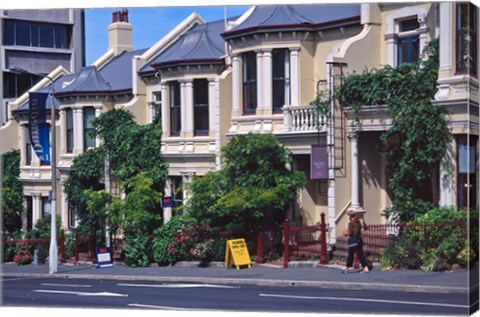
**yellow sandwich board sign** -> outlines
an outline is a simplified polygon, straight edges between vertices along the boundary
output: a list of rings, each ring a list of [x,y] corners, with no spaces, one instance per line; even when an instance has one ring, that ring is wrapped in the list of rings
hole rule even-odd
[[[241,239],[227,240],[226,245],[225,261],[225,265],[227,269],[232,265],[236,266],[237,270],[239,270],[239,267],[243,265],[248,265],[249,268],[251,268],[251,262],[247,247],[245,239]]]

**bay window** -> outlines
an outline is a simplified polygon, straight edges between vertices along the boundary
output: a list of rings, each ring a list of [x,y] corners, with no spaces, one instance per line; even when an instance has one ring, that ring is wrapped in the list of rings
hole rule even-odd
[[[208,134],[209,128],[209,96],[208,92],[209,86],[207,79],[198,79],[193,81],[194,97],[194,135],[203,135]]]
[[[272,52],[272,92],[273,112],[278,113],[282,111],[282,107],[287,104],[290,104],[290,53],[288,49],[274,49]]]
[[[66,140],[67,144],[66,151],[68,153],[73,153],[74,141],[73,118],[73,110],[70,108],[66,110]]]
[[[397,65],[404,63],[413,63],[418,61],[420,54],[420,47],[419,36],[415,30],[419,28],[419,24],[416,17],[407,20],[399,21],[398,24],[399,32],[397,38]]]
[[[96,145],[96,138],[90,133],[94,130],[92,122],[95,118],[95,109],[92,107],[87,107],[83,109],[83,114],[84,136],[83,141],[84,139],[84,151],[85,151],[90,148],[94,148]]]
[[[243,113],[248,114],[255,113],[257,106],[257,73],[256,56],[255,52],[247,52],[242,55],[243,65]]]
[[[176,81],[169,84],[170,90],[170,96],[169,94],[170,100],[170,135],[175,136],[179,136],[181,128],[181,110],[180,83]]]
[[[468,73],[476,76],[478,63],[477,58],[478,43],[477,39],[478,29],[478,24],[477,7],[472,3],[465,2],[456,4],[456,73]]]

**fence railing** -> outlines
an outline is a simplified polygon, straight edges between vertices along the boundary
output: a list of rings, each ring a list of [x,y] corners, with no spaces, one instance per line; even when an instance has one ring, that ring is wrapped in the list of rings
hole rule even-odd
[[[435,244],[443,237],[450,235],[451,233],[455,231],[462,235],[467,239],[467,233],[468,221],[462,220],[464,221],[424,223],[394,224],[382,224],[368,225],[362,234],[364,246],[364,251],[367,256],[379,258],[390,243],[399,239],[407,232],[416,236],[421,247],[425,249],[437,246]]]
[[[321,264],[328,263],[326,236],[327,227],[325,221],[325,214],[321,213],[321,222],[318,224],[307,226],[290,225],[288,218],[284,222],[282,230],[276,230],[271,228],[260,231],[258,235],[257,248],[256,263],[263,263],[265,260],[265,256],[267,252],[278,253],[283,252],[283,266],[287,269],[289,260],[305,260],[313,258],[319,258]],[[283,243],[283,251],[279,246]]]
[[[96,247],[94,239],[90,236],[82,237],[77,234],[74,235],[74,254],[72,259],[67,259],[66,252],[66,247],[65,234],[63,230],[61,230],[57,242],[59,259],[60,263],[65,263],[69,260],[74,262],[76,265],[80,260],[80,255],[90,261],[96,263],[95,247]],[[24,243],[29,245],[29,250],[33,258],[36,249],[38,251],[40,260],[48,257],[49,253],[50,239],[33,239],[11,240],[4,240],[3,242],[5,250],[8,247],[14,247],[18,244]]]

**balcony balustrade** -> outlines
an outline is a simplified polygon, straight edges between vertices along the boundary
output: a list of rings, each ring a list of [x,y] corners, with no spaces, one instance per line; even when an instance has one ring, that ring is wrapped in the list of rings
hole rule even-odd
[[[316,132],[320,129],[321,132],[325,127],[326,123],[326,117],[322,116],[318,119],[316,112],[316,107],[312,105],[306,106],[287,106],[283,107],[284,115],[284,132]]]

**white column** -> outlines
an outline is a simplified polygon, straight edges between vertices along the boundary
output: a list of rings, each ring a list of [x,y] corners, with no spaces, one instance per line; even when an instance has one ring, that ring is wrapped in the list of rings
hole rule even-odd
[[[73,111],[74,134],[74,146],[73,153],[75,154],[79,154],[83,153],[84,141],[84,137],[83,116],[83,109],[81,108],[74,108]]]
[[[169,115],[169,100],[167,91],[167,87],[166,83],[162,82],[160,87],[161,91],[162,106],[162,119],[161,117],[162,123],[162,138],[167,138],[169,135],[169,129],[170,131],[169,124],[169,119],[168,121]]]
[[[95,117],[98,118],[101,114],[102,106],[96,106],[95,109]],[[100,137],[97,136],[96,139],[96,147],[99,147],[101,145],[101,141]]]
[[[184,200],[183,203],[186,204],[187,202],[191,197],[192,196],[191,191],[189,187],[193,180],[193,178],[195,174],[195,172],[185,172],[180,174],[182,174],[183,191]]]
[[[155,116],[155,105],[153,101],[152,101],[148,103],[148,109],[149,123],[152,123]]]
[[[291,48],[290,51],[290,57],[291,73],[290,72],[291,79],[291,105],[294,106],[299,106],[299,84],[300,86],[299,79],[299,48]]]
[[[185,137],[193,137],[194,133],[194,110],[193,89],[194,89],[192,80],[190,80],[185,82],[185,99],[182,105],[185,104],[184,110],[182,110],[182,118],[185,118],[185,126],[181,126],[184,133]]]
[[[263,95],[264,104],[262,106],[264,115],[272,115],[273,111],[273,103],[272,92],[273,94],[272,85],[272,51],[263,51],[263,77],[262,79],[264,84]]]
[[[60,182],[61,191],[60,204],[61,225],[61,226],[64,230],[68,230],[68,207],[67,196],[65,192],[64,191],[64,184],[66,179],[62,179]]]
[[[166,207],[168,208],[163,208],[163,220],[164,224],[168,223],[170,220],[172,216],[172,208],[170,207]],[[172,196],[172,186],[170,177],[167,177],[165,183],[165,196]]]
[[[216,94],[216,83],[214,78],[209,78],[208,81],[208,101],[209,107],[208,105],[209,111],[209,136],[211,137],[215,136],[216,133],[220,131],[219,122],[221,122],[216,119],[220,115],[219,110],[216,106],[217,95]]]
[[[254,51],[256,52],[256,56],[257,86],[257,107],[256,114],[258,115],[262,115],[263,113],[263,104],[264,86],[263,73],[262,64],[263,66],[262,60],[263,52],[261,51]]]
[[[455,46],[453,41],[452,30],[452,10],[453,2],[440,2],[440,19],[439,23],[440,29],[440,38],[441,40],[439,44],[439,69],[452,69],[451,61],[451,57],[452,51]]]
[[[440,170],[440,180],[439,178],[440,186],[440,191],[439,206],[455,206],[454,191],[454,174],[447,171],[452,168],[448,168],[455,164],[454,159],[455,156],[452,149],[456,148],[456,144],[455,140],[453,140],[444,157],[441,163]]]
[[[20,166],[22,166],[26,165],[26,141],[28,138],[28,133],[27,126],[23,124],[22,123],[19,127],[20,133],[19,132],[20,140],[20,149],[21,147],[20,156]]]
[[[232,117],[236,117],[240,116],[241,90],[241,70],[239,56],[235,53],[232,57]]]
[[[395,50],[396,50],[396,42],[395,44],[396,39],[395,35],[393,33],[385,36],[386,41],[387,45],[387,64],[393,67],[395,67],[395,66],[397,62],[397,54]]]
[[[30,228],[27,227],[28,223],[28,213],[29,211],[27,207],[28,207],[27,198],[26,196],[23,196],[23,201],[22,199],[23,207],[23,211],[21,215],[22,225],[22,230],[25,234]]]
[[[358,147],[358,143],[359,133],[356,131],[352,131],[348,133],[348,137],[351,143],[351,198],[352,196],[350,208],[358,212],[364,212],[363,208],[360,206],[359,195],[360,186],[359,181],[359,166]]]
[[[186,109],[186,84],[184,81],[180,82],[180,97],[181,101],[180,102],[181,120],[180,135],[181,137],[185,137],[187,124]]]
[[[66,110],[64,109],[60,109],[60,147],[59,149],[60,153],[58,154],[63,155],[66,153],[66,135],[67,127]]]
[[[42,218],[41,211],[41,198],[40,194],[36,193],[37,194],[32,194],[32,227],[35,227],[37,221]]]

